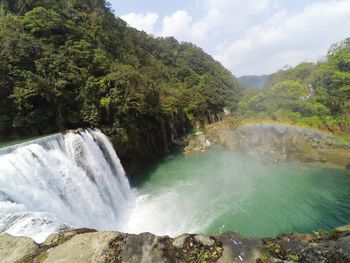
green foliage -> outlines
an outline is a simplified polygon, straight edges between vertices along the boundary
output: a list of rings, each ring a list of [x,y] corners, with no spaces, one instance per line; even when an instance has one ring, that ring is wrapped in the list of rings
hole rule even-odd
[[[48,37],[56,31],[63,29],[63,24],[60,15],[52,10],[48,10],[42,7],[38,7],[26,13],[23,18],[25,28],[31,33],[36,36]]]
[[[272,75],[268,81],[266,86],[263,90],[254,93],[250,92],[246,94],[245,98],[239,103],[239,111],[243,117],[250,118],[260,118],[291,122],[318,128],[324,128],[332,130],[339,129],[350,124],[350,40],[348,39],[332,46],[328,52],[327,61],[318,64],[308,63],[302,63],[295,67],[285,70],[281,70]],[[312,85],[314,90],[313,96],[308,97],[308,85]]]
[[[85,126],[100,126],[111,136],[118,148],[119,153],[151,152],[156,154],[163,151],[171,137],[184,130],[192,121],[203,120],[210,114],[222,113],[224,107],[235,109],[242,92],[233,75],[199,48],[189,43],[180,43],[173,38],[155,38],[127,26],[125,22],[115,17],[104,0],[79,1],[75,0],[3,0],[0,9],[0,140],[5,138],[40,134],[63,129]]]

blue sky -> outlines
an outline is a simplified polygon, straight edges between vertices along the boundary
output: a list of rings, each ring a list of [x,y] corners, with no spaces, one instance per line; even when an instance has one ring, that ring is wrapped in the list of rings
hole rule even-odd
[[[156,36],[173,36],[182,41],[190,41],[202,48],[229,69],[236,76],[251,74],[263,74],[273,72],[287,65],[293,66],[303,61],[316,61],[323,58],[331,44],[350,36],[350,0],[305,0],[301,1],[269,0],[181,0],[174,1],[147,0],[110,0],[116,15],[124,19],[131,26]]]

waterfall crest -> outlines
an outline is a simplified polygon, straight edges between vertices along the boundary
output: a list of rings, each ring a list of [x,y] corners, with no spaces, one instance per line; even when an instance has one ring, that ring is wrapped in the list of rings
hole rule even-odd
[[[69,227],[89,227],[104,230],[114,230],[118,228],[125,211],[133,202],[135,195],[129,184],[120,161],[107,137],[100,131],[96,129],[90,129],[79,132],[69,132],[65,134],[57,134],[21,144],[0,149],[0,232],[6,232],[13,235],[25,235],[33,238],[38,242],[42,242],[48,234]]]

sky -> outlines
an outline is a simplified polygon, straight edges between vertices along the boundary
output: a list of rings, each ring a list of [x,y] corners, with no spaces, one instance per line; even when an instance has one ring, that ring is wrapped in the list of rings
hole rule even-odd
[[[303,61],[315,62],[324,58],[330,45],[350,36],[350,0],[178,0],[174,1],[158,0],[109,0],[116,15],[122,18],[131,26],[144,31],[157,37],[173,36],[180,41],[192,42],[219,61],[236,76],[269,74],[287,66],[294,66]]]

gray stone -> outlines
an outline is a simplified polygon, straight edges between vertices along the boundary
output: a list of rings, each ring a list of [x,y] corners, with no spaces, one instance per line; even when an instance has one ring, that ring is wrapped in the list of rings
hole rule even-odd
[[[216,262],[220,263],[237,262],[241,262],[256,263],[257,259],[259,259],[263,250],[263,244],[260,239],[248,238],[242,237],[240,234],[232,232],[229,232],[215,236],[215,238],[223,243],[223,254],[221,258]]]
[[[186,234],[179,236],[174,239],[167,236],[156,236],[150,233],[134,234],[127,234],[115,232],[92,232],[88,229],[78,229],[50,235],[43,245],[39,245],[29,238],[15,237],[5,234],[0,234],[0,263],[20,262],[47,263],[53,262],[62,263],[75,262],[73,263],[106,262],[139,263],[148,263],[152,262],[163,263],[190,262],[202,262],[206,259],[210,262],[228,263],[237,262],[258,262],[259,258],[265,262],[290,262],[296,258],[306,257],[306,262],[321,262],[326,259],[330,262],[350,262],[350,235],[347,235],[350,225],[335,228],[332,235],[322,235],[313,233],[307,234],[294,234],[280,235],[276,238],[246,238],[237,233],[231,232],[214,235],[190,235]],[[285,250],[288,254],[280,253]]]
[[[343,249],[343,252],[350,256],[350,236],[346,236],[346,237],[339,238],[339,240],[337,242],[337,247]]]
[[[260,157],[269,162],[293,161],[314,162],[327,162],[345,167],[350,167],[350,145],[339,143],[334,136],[308,129],[285,125],[277,124],[254,124],[241,126],[235,129],[231,129],[220,124],[222,128],[217,130],[214,126],[207,128],[207,133],[209,140],[220,144],[230,149],[236,149],[248,154],[254,155]]]
[[[79,235],[76,235],[69,240],[59,245],[44,252],[46,254],[42,262],[49,263],[68,263],[75,262],[94,263],[105,262],[107,258],[106,252],[109,248],[109,244],[112,240],[118,236],[118,232],[96,232],[94,233],[87,233]]]
[[[205,246],[209,246],[207,247],[213,246],[215,242],[210,236],[202,235],[197,235],[194,237],[196,241],[204,245]]]
[[[161,263],[164,262],[168,262],[168,258],[163,257],[164,251],[167,247],[169,243],[169,237],[159,237],[154,235],[150,233],[143,233],[138,235],[128,234],[123,241],[124,242],[119,242],[120,254],[121,258],[121,262],[134,263],[140,263],[157,262]]]
[[[175,238],[173,242],[173,246],[179,249],[182,248],[186,239],[189,235],[187,234],[183,234]]]

